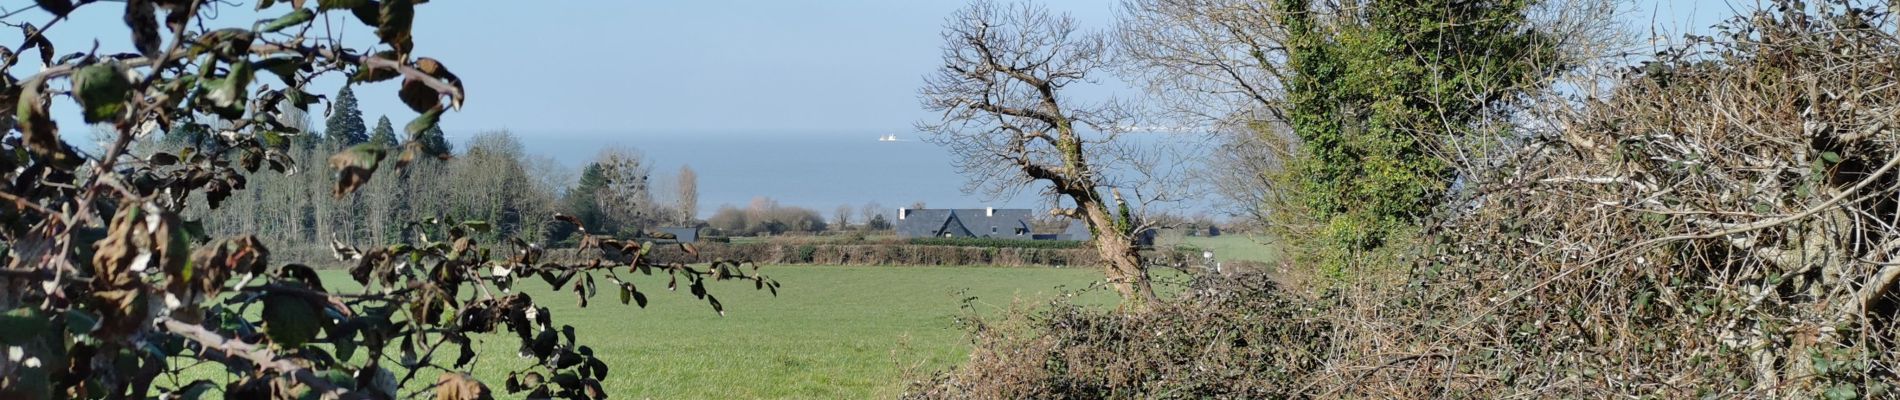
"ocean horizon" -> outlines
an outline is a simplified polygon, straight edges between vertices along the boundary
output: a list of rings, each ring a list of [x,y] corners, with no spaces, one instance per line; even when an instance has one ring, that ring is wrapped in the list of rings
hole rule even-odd
[[[1032,185],[1011,196],[998,197],[962,191],[968,180],[958,171],[946,149],[922,140],[921,134],[905,131],[702,132],[540,133],[510,129],[530,154],[552,157],[567,168],[579,171],[604,148],[616,146],[638,150],[652,167],[651,180],[670,183],[682,164],[691,166],[698,176],[699,216],[704,218],[726,205],[743,208],[756,198],[765,197],[786,205],[810,208],[830,218],[839,205],[850,205],[855,210],[872,201],[881,205],[885,214],[921,201],[931,208],[1027,208],[1039,213],[1048,211],[1052,204],[1039,195],[1041,187]],[[451,133],[452,139],[464,146],[473,133]],[[884,135],[896,135],[897,141],[880,141]],[[855,211],[852,219],[862,219]]]

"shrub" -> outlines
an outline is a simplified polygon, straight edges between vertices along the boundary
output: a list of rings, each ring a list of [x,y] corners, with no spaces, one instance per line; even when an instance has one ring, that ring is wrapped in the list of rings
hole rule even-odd
[[[1016,310],[1000,321],[972,315],[964,319],[976,348],[967,363],[912,384],[903,397],[912,399],[1119,398],[1268,398],[1306,397],[1312,388],[1304,384],[1330,355],[1329,324],[1310,317],[1309,305],[1284,296],[1265,274],[1243,274],[1231,278],[1204,276],[1195,279],[1182,297],[1145,313],[1125,313],[1085,307],[1058,300],[1042,311]]]

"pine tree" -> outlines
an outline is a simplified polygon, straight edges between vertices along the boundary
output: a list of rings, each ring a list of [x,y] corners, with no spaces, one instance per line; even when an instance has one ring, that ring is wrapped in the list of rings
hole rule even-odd
[[[445,133],[438,127],[431,127],[430,129],[423,132],[414,139],[419,142],[425,155],[434,156],[438,157],[452,155],[454,150],[453,145],[446,140]]]
[[[564,201],[569,212],[583,223],[590,232],[601,233],[612,232],[607,225],[607,219],[604,212],[599,207],[598,200],[600,193],[609,184],[604,167],[598,163],[590,163],[583,171],[575,187],[567,192]]]
[[[400,144],[399,140],[396,136],[391,123],[388,117],[385,115],[380,117],[369,138],[369,142],[387,148],[394,148]]]
[[[329,114],[326,119],[324,133],[325,139],[338,147],[348,146],[363,143],[369,140],[369,136],[355,97],[353,92],[347,84],[341,89],[332,103]]]

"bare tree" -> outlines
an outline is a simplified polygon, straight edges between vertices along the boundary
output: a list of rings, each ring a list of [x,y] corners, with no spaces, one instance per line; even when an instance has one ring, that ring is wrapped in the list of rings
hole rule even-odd
[[[1270,2],[1257,0],[1124,0],[1120,26],[1115,31],[1125,73],[1141,80],[1148,92],[1167,104],[1169,110],[1195,124],[1222,124],[1242,128],[1253,121],[1284,120],[1282,112],[1286,33],[1282,27],[1278,7]]]
[[[676,181],[678,193],[677,199],[678,203],[679,223],[683,225],[691,225],[697,217],[698,197],[696,172],[688,165],[682,165],[678,173]]]
[[[875,218],[884,212],[884,207],[879,203],[874,201],[864,204],[860,210],[860,220],[867,224],[868,224]]]
[[[842,231],[848,229],[851,216],[855,210],[850,204],[840,204],[835,211],[835,230]]]
[[[595,159],[607,181],[607,185],[598,192],[596,202],[599,208],[624,233],[632,234],[650,228],[657,223],[662,207],[655,204],[652,198],[650,180],[652,166],[638,150],[624,147],[609,147],[602,150]]]
[[[1158,301],[1133,241],[1134,219],[1116,187],[1109,185],[1095,161],[1120,158],[1099,153],[1114,148],[1115,130],[1125,121],[1115,104],[1079,104],[1058,94],[1065,86],[1084,81],[1107,66],[1109,50],[1104,34],[1079,32],[1069,16],[1051,14],[1044,8],[1026,5],[999,6],[979,1],[949,17],[944,35],[944,66],[927,78],[921,93],[924,107],[944,114],[940,123],[919,123],[919,129],[931,134],[927,140],[948,148],[971,183],[966,189],[983,189],[993,196],[1012,193],[1033,184],[1047,184],[1043,194],[1059,205],[1065,200],[1074,208],[1057,208],[1052,212],[1085,221],[1096,234],[1093,242],[1103,259],[1106,276],[1128,304],[1144,308]],[[1094,138],[1085,138],[1084,128],[1092,129]]]

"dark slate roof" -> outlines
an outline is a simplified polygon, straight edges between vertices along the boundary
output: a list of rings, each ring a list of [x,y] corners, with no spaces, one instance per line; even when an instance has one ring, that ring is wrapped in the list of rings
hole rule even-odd
[[[1029,223],[1031,211],[1027,209],[994,209],[993,213],[983,209],[954,209],[956,215],[973,236],[982,237],[1030,239],[1030,228]]]
[[[1070,221],[1068,225],[1058,236],[1058,240],[1065,240],[1084,241],[1092,239],[1092,235],[1086,223],[1082,221],[1077,220],[1075,221]]]
[[[930,237],[939,236],[939,231],[951,214],[949,209],[920,209],[916,210],[900,210],[899,213],[909,213],[895,221],[894,229],[900,238]]]
[[[696,243],[699,230],[697,227],[661,227],[659,230],[666,233],[672,234],[676,237],[675,241],[683,243]]]
[[[952,236],[963,237],[1029,238],[1029,222],[1031,211],[1027,209],[996,209],[993,213],[986,209],[923,209],[919,210],[908,210],[908,214],[897,222],[895,229],[901,238],[928,237],[941,237],[948,233]]]

